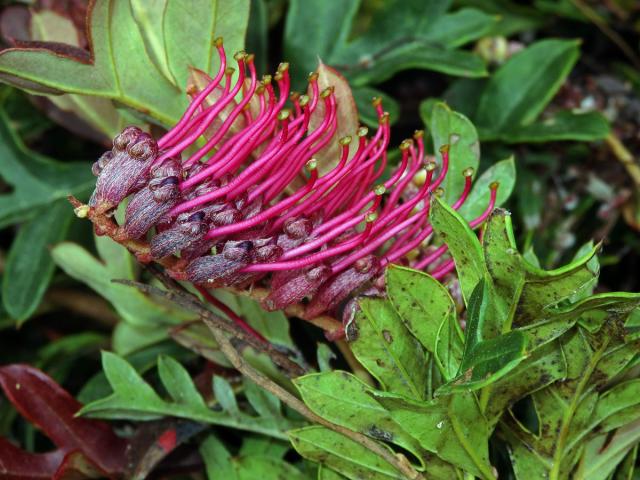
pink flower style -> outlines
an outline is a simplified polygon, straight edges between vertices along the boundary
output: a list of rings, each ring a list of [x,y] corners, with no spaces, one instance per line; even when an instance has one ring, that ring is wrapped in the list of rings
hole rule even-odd
[[[390,137],[389,118],[378,99],[373,101],[378,117],[378,129],[369,137],[367,127],[360,127],[353,137],[337,138],[338,106],[334,88],[320,89],[317,72],[309,76],[308,95],[291,94],[288,64],[282,63],[275,74],[258,81],[252,55],[241,52],[234,55],[238,74],[235,82],[220,38],[215,42],[220,60],[219,72],[202,89],[188,88],[191,101],[180,121],[158,140],[134,126],[127,127],[113,140],[113,146],[92,167],[98,179],[90,204],[94,211],[107,215],[129,196],[124,222],[117,234],[122,239],[149,239],[151,261],[176,255],[178,267],[168,271],[176,278],[194,283],[202,291],[214,287],[244,288],[257,283],[270,289],[263,303],[268,310],[281,309],[308,299],[304,313],[311,318],[336,308],[354,292],[378,286],[381,273],[388,263],[403,263],[417,269],[427,269],[434,278],[441,279],[454,269],[453,260],[444,258],[447,246],[425,247],[433,231],[427,216],[432,195],[440,193],[450,162],[448,145],[442,148],[440,165],[425,155],[422,131],[400,144],[400,163],[382,180],[387,164],[387,151]],[[322,171],[316,157],[337,141],[338,149],[333,163]],[[472,228],[482,224],[495,206],[497,184],[492,184],[489,204],[483,214],[469,222]],[[453,209],[461,207],[470,193],[473,169],[464,170],[465,186]]]

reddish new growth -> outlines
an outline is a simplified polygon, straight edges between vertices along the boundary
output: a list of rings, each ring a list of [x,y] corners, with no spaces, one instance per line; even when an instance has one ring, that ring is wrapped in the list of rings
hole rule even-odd
[[[93,167],[98,181],[89,205],[100,214],[110,212],[129,196],[125,220],[117,235],[121,239],[149,239],[151,259],[179,256],[169,274],[201,287],[246,287],[258,283],[271,291],[263,302],[266,309],[280,309],[309,298],[305,317],[313,317],[335,308],[356,290],[381,287],[377,280],[388,263],[397,262],[428,270],[436,278],[442,278],[454,268],[453,260],[442,259],[447,247],[424,248],[433,231],[427,216],[432,194],[438,194],[449,168],[449,147],[441,148],[442,163],[438,165],[426,157],[422,131],[400,144],[401,159],[386,180],[382,180],[387,164],[387,150],[390,136],[389,119],[378,100],[373,100],[378,116],[378,128],[371,137],[363,126],[352,137],[335,138],[338,124],[338,104],[332,87],[320,91],[317,74],[310,75],[308,95],[291,94],[288,65],[281,63],[276,74],[257,79],[252,56],[242,52],[235,55],[238,75],[234,82],[220,39],[216,41],[221,66],[215,77],[199,91],[193,86],[187,91],[193,99],[180,121],[158,141],[135,127],[128,127],[114,139],[112,150],[104,154]],[[330,169],[321,173],[315,155],[337,140],[340,150]],[[472,228],[481,225],[495,205],[497,184],[493,184],[486,212],[470,222]],[[471,187],[472,169],[466,169],[464,190],[452,208],[457,209],[465,202]]]

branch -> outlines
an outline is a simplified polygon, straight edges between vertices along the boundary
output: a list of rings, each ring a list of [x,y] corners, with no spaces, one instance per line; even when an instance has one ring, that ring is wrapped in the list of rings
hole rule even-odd
[[[244,375],[262,388],[274,395],[287,405],[311,421],[319,424],[329,429],[345,436],[359,444],[385,460],[409,479],[416,480],[424,480],[423,476],[416,471],[404,455],[400,454],[394,454],[381,444],[364,435],[328,421],[312,412],[304,403],[280,386],[272,381],[249,365],[233,346],[231,342],[212,320],[203,317],[204,323],[209,327],[221,350],[234,367]]]
[[[253,348],[257,351],[267,354],[275,364],[287,372],[290,377],[296,377],[306,373],[305,369],[293,361],[286,355],[267,342],[261,342],[251,335],[242,330],[233,322],[216,315],[203,305],[202,303],[189,293],[179,291],[173,285],[170,290],[166,291],[150,285],[129,280],[119,279],[113,280],[113,282],[134,287],[147,294],[158,297],[164,298],[198,315],[203,319],[216,326],[219,330],[227,332]]]
[[[113,218],[97,211],[91,207],[81,202],[72,195],[67,198],[74,208],[75,215],[81,218],[88,218],[93,224],[97,235],[106,235],[123,246],[136,257],[136,259],[144,265],[149,265],[151,261],[164,267],[166,271],[177,278],[184,275],[184,262],[174,256],[156,260],[150,257],[150,247],[148,242],[126,238]],[[297,317],[323,329],[329,338],[339,338],[342,331],[342,323],[330,316],[324,315],[312,318],[305,315],[305,307],[299,303],[286,308],[283,312],[289,316]],[[223,289],[240,296],[244,296],[260,302],[269,294],[268,290],[263,288],[253,288],[246,290],[228,287]]]

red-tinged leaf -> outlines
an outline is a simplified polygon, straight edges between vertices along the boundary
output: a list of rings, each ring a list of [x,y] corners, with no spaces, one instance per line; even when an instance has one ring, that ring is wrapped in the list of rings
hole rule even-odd
[[[103,478],[108,477],[106,473],[100,469],[92,462],[88,459],[79,451],[73,451],[66,455],[52,478],[54,480],[78,480],[98,478]]]
[[[8,399],[24,417],[41,429],[64,452],[80,451],[101,469],[109,474],[124,471],[126,442],[114,434],[108,424],[100,421],[74,417],[82,405],[44,373],[28,365],[14,364],[0,367],[0,385]]]
[[[6,43],[14,46],[16,41],[29,40],[30,38],[29,26],[30,22],[30,13],[28,8],[23,5],[12,5],[5,8],[0,15],[0,34]]]
[[[0,477],[4,480],[49,480],[53,478],[59,466],[64,458],[64,452],[60,450],[47,453],[37,454],[27,452],[17,447],[4,438],[0,437]]]
[[[147,423],[139,428],[132,442],[130,457],[135,466],[131,478],[136,479],[144,479],[171,453],[194,436],[206,429],[206,425],[196,422],[168,419],[157,422]]]
[[[316,154],[320,173],[324,173],[334,167],[339,161],[341,148],[338,142],[340,138],[347,136],[354,137],[359,126],[359,116],[354,97],[348,82],[337,70],[320,62],[318,69],[318,85],[321,92],[328,87],[333,87],[338,110],[337,115],[337,130],[331,142],[324,148]],[[314,129],[322,122],[325,112],[324,102],[320,101],[310,120],[310,130]],[[354,154],[357,148],[357,143],[354,139],[350,146],[350,156]]]

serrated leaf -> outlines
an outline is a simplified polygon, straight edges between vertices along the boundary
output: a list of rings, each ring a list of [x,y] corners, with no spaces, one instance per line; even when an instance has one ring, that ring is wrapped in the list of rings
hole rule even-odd
[[[600,270],[589,262],[600,247],[596,246],[591,251],[581,258],[563,267],[549,271],[544,271],[525,262],[524,266],[526,271],[525,280],[516,315],[517,325],[523,325],[532,322],[540,318],[542,312],[588,287],[597,276]]]
[[[178,404],[193,405],[197,405],[206,408],[204,400],[195,387],[187,370],[178,362],[172,358],[165,355],[158,357],[158,373],[162,382],[172,399]]]
[[[421,343],[424,348],[432,354],[435,350],[435,343],[438,332],[443,321],[453,315],[455,318],[455,305],[447,289],[440,283],[425,273],[395,265],[390,265],[385,271],[385,281],[389,300],[407,328]]]
[[[604,480],[608,478],[610,474],[614,472],[617,466],[632,449],[636,448],[640,439],[640,420],[628,424],[616,431],[613,436],[604,435],[600,435],[586,444],[581,460],[573,476],[577,480]]]
[[[455,261],[463,296],[467,304],[475,287],[487,274],[484,257],[480,243],[476,236],[465,221],[442,200],[437,197],[433,197],[430,213],[430,221],[435,231],[447,245]]]
[[[439,388],[436,394],[449,394],[456,391],[465,391],[477,389],[491,383],[515,368],[526,357],[527,337],[520,331],[512,331],[493,338],[485,339],[483,333],[487,319],[489,301],[489,292],[483,279],[475,288],[469,301],[467,325],[465,335],[465,346],[461,363],[456,378]]]
[[[376,439],[396,444],[412,452],[416,457],[420,459],[420,448],[412,437],[410,436],[392,420],[390,413],[372,398],[371,394],[374,390],[349,372],[337,371],[318,374],[311,374],[296,378],[294,382],[300,393],[305,404],[315,413],[332,422]]]
[[[441,165],[442,160],[441,147],[449,144],[449,166],[447,174],[441,186],[444,190],[444,198],[447,204],[453,204],[460,196],[464,188],[465,178],[462,172],[469,167],[476,171],[479,165],[480,153],[480,145],[478,139],[478,135],[474,126],[467,117],[450,109],[445,103],[439,102],[434,105],[428,117],[425,111],[426,104],[422,103],[420,108],[422,118],[431,134],[433,141],[434,153]]]
[[[567,361],[557,341],[539,348],[526,358],[514,369],[501,378],[491,384],[490,394],[484,412],[491,426],[497,423],[504,411],[517,401],[534,392],[541,389],[554,382],[565,378],[567,374]]]
[[[506,159],[496,162],[475,179],[470,193],[467,199],[458,211],[463,218],[470,220],[477,218],[484,212],[489,204],[490,196],[490,191],[489,187],[494,181],[499,183],[495,204],[496,208],[502,206],[512,194],[516,180],[516,174],[515,161],[513,156]]]
[[[306,459],[325,465],[352,480],[358,480],[364,478],[372,480],[403,480],[404,476],[380,457],[352,440],[327,428],[318,426],[312,426],[287,432],[296,451]]]
[[[376,298],[361,298],[359,302],[360,310],[356,313],[355,326],[358,330],[357,339],[349,343],[354,354],[370,373],[376,377],[387,390],[405,395],[411,398],[421,399],[425,397],[426,379],[424,373],[426,364],[424,352],[418,342],[404,326],[389,302]]]
[[[481,478],[493,478],[488,456],[488,439],[490,432],[487,423],[480,410],[473,393],[464,393],[443,397],[438,397],[433,400],[425,402],[412,401],[392,394],[384,394],[380,393],[373,396],[390,411],[392,417],[398,424],[419,441],[423,448],[438,455],[442,459]]]
[[[218,425],[257,433],[282,439],[286,438],[284,431],[296,426],[296,422],[291,421],[283,417],[254,417],[239,410],[235,397],[228,383],[219,377],[214,377],[214,392],[222,410],[212,410],[205,404],[186,371],[178,364],[161,358],[162,365],[160,375],[165,388],[173,398],[172,402],[163,400],[127,361],[110,352],[103,352],[103,368],[113,392],[110,396],[92,402],[82,408],[79,414],[94,417],[113,419],[150,420],[166,416],[189,419],[197,422]]]

